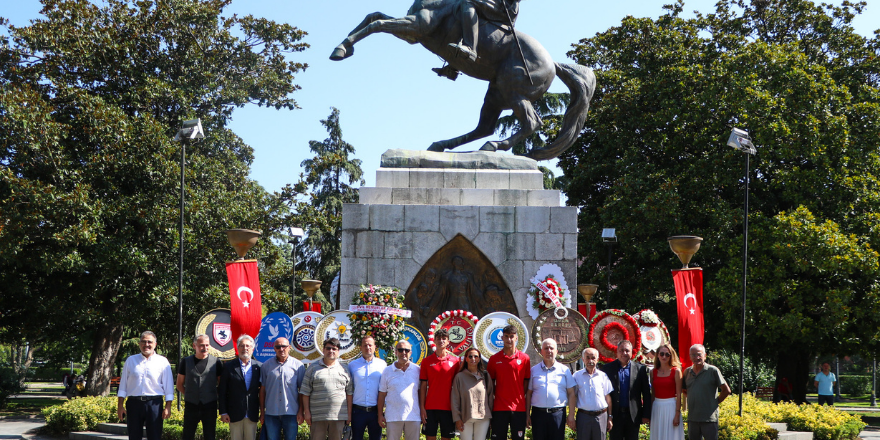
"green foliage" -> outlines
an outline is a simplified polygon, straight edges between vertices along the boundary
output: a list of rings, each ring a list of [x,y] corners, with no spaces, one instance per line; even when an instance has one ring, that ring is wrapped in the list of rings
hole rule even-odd
[[[3,368],[4,369],[0,369],[0,409],[5,409],[9,403],[9,398],[24,391],[25,387],[21,383],[18,376],[11,370]]]
[[[63,404],[49,407],[42,410],[42,414],[46,421],[46,427],[51,433],[59,435],[66,435],[70,432],[94,430],[98,424],[116,422],[117,418],[117,399],[113,397],[85,397],[67,401]]]
[[[234,109],[250,103],[293,110],[294,75],[307,66],[285,58],[306,48],[303,30],[252,16],[223,16],[228,1],[164,0],[160,1],[109,0],[98,5],[85,0],[45,1],[40,16],[25,27],[8,26],[0,41],[0,245],[0,283],[19,294],[0,296],[0,339],[22,339],[38,344],[82,338],[91,352],[89,387],[106,378],[122,339],[149,328],[158,334],[160,350],[174,347],[177,330],[177,268],[181,145],[171,140],[183,120],[200,116],[208,137],[187,146],[186,170],[184,328],[192,328],[202,312],[229,305],[223,261],[233,256],[222,230],[243,227],[264,230],[263,238],[249,256],[259,259],[269,281],[263,291],[264,305],[280,302],[276,269],[285,261],[274,241],[286,206],[248,177],[253,150],[226,127]]]
[[[355,147],[343,140],[338,108],[331,108],[331,114],[320,123],[327,129],[329,137],[323,141],[310,141],[309,146],[315,156],[302,162],[305,173],[295,185],[288,185],[282,192],[282,198],[293,206],[294,214],[287,220],[289,224],[301,227],[307,232],[303,243],[297,246],[297,269],[323,282],[322,291],[330,291],[332,280],[341,269],[342,207],[344,203],[356,203],[358,199],[357,189],[354,184],[364,185],[360,159],[353,158]],[[336,304],[331,305],[324,298],[320,298],[325,311],[333,310]],[[301,311],[305,296],[297,296],[296,311]]]
[[[849,375],[847,376],[841,375],[839,378],[841,394],[845,394],[851,397],[859,397],[871,394],[872,388],[872,376],[853,376]]]
[[[620,25],[579,42],[570,54],[577,62],[595,68],[598,85],[585,131],[577,143],[560,158],[569,205],[580,206],[579,229],[588,239],[579,240],[579,281],[605,285],[607,250],[597,238],[602,227],[616,227],[619,240],[612,265],[614,292],[597,295],[600,309],[609,298],[628,310],[655,309],[675,335],[675,297],[668,270],[680,264],[668,249],[667,236],[690,233],[705,239],[692,263],[705,268],[706,343],[713,347],[739,347],[741,307],[744,157],[724,143],[733,127],[747,128],[759,149],[750,166],[749,266],[746,345],[751,356],[776,359],[778,376],[786,376],[795,385],[795,398],[803,398],[811,354],[876,351],[880,342],[880,284],[876,283],[880,262],[876,249],[880,248],[880,151],[880,37],[866,38],[855,33],[850,22],[865,4],[845,2],[840,6],[821,6],[806,0],[756,2],[721,0],[713,13],[683,19],[684,2],[673,3],[659,19],[625,17]]]
[[[766,361],[752,359],[747,356],[744,361],[744,390],[749,391],[753,391],[758,387],[774,386],[774,382],[775,376],[774,369],[770,367]],[[731,389],[738,392],[739,388],[739,354],[735,352],[727,350],[711,351],[707,360],[711,364],[718,367]]]

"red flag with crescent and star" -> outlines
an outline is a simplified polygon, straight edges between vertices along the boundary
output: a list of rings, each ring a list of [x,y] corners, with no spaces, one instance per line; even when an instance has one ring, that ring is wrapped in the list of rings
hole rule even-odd
[[[258,268],[257,260],[239,260],[225,263],[228,277],[230,292],[231,326],[232,340],[236,341],[241,334],[247,334],[255,339],[260,329],[262,314]],[[235,348],[237,353],[237,344]]]
[[[692,365],[689,354],[690,347],[695,344],[702,344],[704,339],[703,290],[703,276],[701,267],[681,270],[672,270],[676,296],[678,316],[678,334],[679,338],[678,351],[682,364],[682,369]]]

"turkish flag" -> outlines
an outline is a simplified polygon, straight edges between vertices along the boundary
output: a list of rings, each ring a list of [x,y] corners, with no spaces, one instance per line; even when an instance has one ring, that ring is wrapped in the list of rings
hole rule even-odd
[[[690,347],[695,344],[702,344],[704,339],[703,290],[703,276],[701,267],[684,270],[672,270],[676,296],[678,316],[679,354],[682,364],[682,369],[692,365],[689,354]]]
[[[260,329],[262,313],[257,260],[240,260],[226,263],[230,292],[231,316],[231,328],[233,341],[236,341],[241,334],[246,334],[256,339]],[[236,355],[238,348],[236,343]]]

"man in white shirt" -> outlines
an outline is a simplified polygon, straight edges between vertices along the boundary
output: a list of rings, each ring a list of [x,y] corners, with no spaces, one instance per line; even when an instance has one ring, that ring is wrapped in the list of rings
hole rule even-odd
[[[361,341],[360,347],[362,356],[350,362],[348,366],[354,387],[352,417],[352,440],[362,440],[366,429],[369,433],[369,440],[381,440],[381,433],[382,429],[378,422],[377,399],[382,373],[387,366],[384,361],[375,357],[375,339],[367,334]]]
[[[574,378],[577,385],[577,409],[576,424],[577,440],[605,440],[606,433],[612,429],[612,415],[607,413],[612,404],[611,395],[613,387],[607,375],[596,367],[600,355],[595,348],[586,348],[582,355],[585,368],[575,373]]]
[[[541,342],[541,355],[544,360],[531,368],[531,378],[529,382],[529,389],[525,396],[527,412],[531,407],[531,414],[527,416],[527,426],[532,426],[533,440],[564,440],[566,421],[571,428],[575,430],[576,384],[568,367],[556,361],[558,350],[556,341],[550,337]],[[566,405],[570,408],[566,418]]]
[[[157,338],[153,332],[145,331],[140,336],[139,345],[141,353],[128,357],[123,368],[117,395],[118,399],[117,415],[121,422],[126,415],[129,440],[141,440],[144,426],[146,426],[146,440],[160,440],[162,435],[163,420],[169,418],[173,399],[174,383],[171,366],[165,357],[155,353]]]
[[[419,440],[419,426],[422,420],[419,402],[420,376],[420,367],[411,361],[412,346],[407,340],[397,342],[395,349],[398,360],[383,371],[381,378],[377,403],[379,422],[381,426],[386,427],[387,440],[400,440],[401,436],[406,440]]]

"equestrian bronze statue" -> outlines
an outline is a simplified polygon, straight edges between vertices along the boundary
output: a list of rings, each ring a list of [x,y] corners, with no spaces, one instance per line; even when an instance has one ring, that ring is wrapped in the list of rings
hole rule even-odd
[[[555,140],[545,147],[531,150],[525,155],[536,160],[547,160],[557,157],[573,144],[583,127],[596,83],[592,69],[580,65],[555,63],[538,41],[514,28],[519,0],[416,0],[404,18],[395,18],[379,12],[369,14],[330,55],[331,60],[341,60],[354,55],[354,44],[374,33],[388,33],[412,44],[418,43],[447,61],[448,65],[433,71],[454,81],[459,72],[489,82],[477,127],[469,133],[451,139],[435,142],[427,149],[434,152],[453,149],[463,144],[492,135],[497,121],[503,110],[512,109],[520,129],[504,140],[486,142],[480,150],[486,151],[507,150],[524,140],[543,125],[532,104],[548,90],[555,76],[559,77],[571,91],[571,99],[563,120],[563,126]]]

